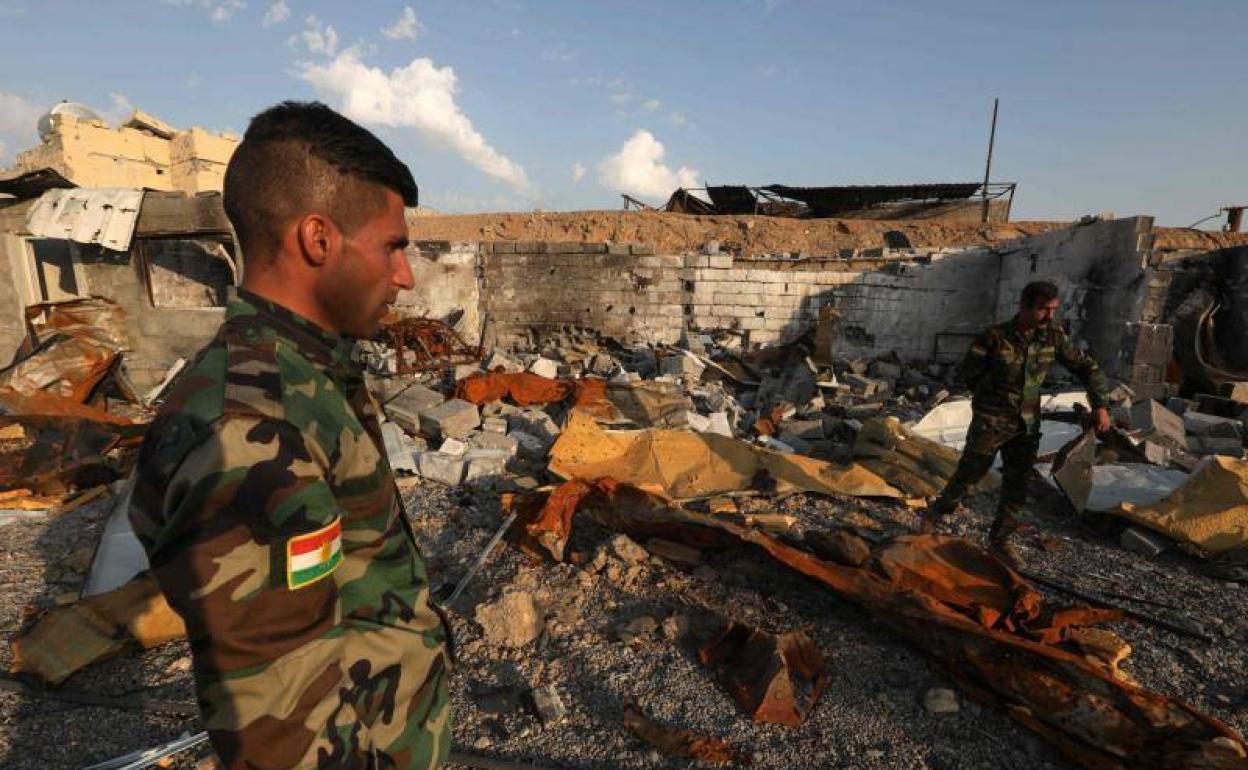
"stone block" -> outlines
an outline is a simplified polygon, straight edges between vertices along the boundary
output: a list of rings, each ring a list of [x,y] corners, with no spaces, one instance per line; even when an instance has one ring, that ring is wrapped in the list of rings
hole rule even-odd
[[[1140,432],[1139,438],[1161,444],[1180,451],[1186,451],[1188,447],[1184,425],[1184,419],[1175,414],[1156,401],[1152,399],[1136,403],[1131,407],[1130,416],[1132,427]]]
[[[682,354],[675,354],[664,357],[660,363],[661,374],[685,378],[692,381],[699,381],[706,366],[694,357]]]
[[[559,362],[543,357],[539,357],[532,362],[528,368],[530,372],[549,379],[555,379],[558,375]]]
[[[506,474],[506,465],[511,456],[505,449],[485,448],[472,448],[467,451],[464,458],[465,462],[464,482],[468,483],[498,480]]]
[[[477,406],[460,399],[450,399],[420,414],[420,432],[434,438],[464,438],[480,425],[480,416]]]
[[[1195,411],[1187,411],[1182,418],[1182,422],[1188,434],[1201,437],[1233,439],[1242,440],[1243,424],[1237,419],[1217,416]]]
[[[426,451],[420,454],[417,463],[419,475],[423,478],[450,486],[455,486],[462,483],[464,476],[466,464],[464,458],[437,452]]]
[[[390,467],[396,473],[418,474],[415,451],[408,436],[399,425],[394,422],[383,422],[381,428],[384,446]]]
[[[412,414],[418,415],[442,403],[446,400],[442,394],[432,389],[418,383],[414,383],[397,394],[387,402],[386,407],[394,406]]]
[[[710,268],[729,269],[733,268],[733,256],[725,254],[713,254],[708,257]]]
[[[540,461],[544,459],[552,442],[547,441],[540,437],[525,431],[513,430],[506,435],[517,440],[517,454],[520,458],[530,461]]]
[[[708,425],[704,432],[715,433],[729,437],[733,437],[733,432],[730,420],[727,412],[720,411],[714,412],[707,416],[708,420]]]
[[[476,448],[494,450],[505,452],[508,459],[516,456],[519,446],[519,441],[514,435],[506,435],[500,432],[482,432],[471,437],[469,442],[472,447]]]
[[[500,351],[496,350],[490,353],[483,363],[483,368],[487,371],[492,371],[501,370],[505,372],[515,373],[524,371],[524,366],[522,362]]]
[[[507,422],[505,417],[495,415],[482,418],[481,431],[494,434],[505,434],[507,431]]]
[[[561,431],[558,425],[550,415],[536,408],[530,408],[522,411],[518,414],[508,416],[509,433],[520,431],[536,437],[545,442],[548,447],[555,440]]]

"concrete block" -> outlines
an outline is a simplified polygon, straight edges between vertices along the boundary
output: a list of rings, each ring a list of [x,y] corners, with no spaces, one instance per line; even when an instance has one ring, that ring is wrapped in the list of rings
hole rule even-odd
[[[497,480],[506,474],[506,465],[510,456],[504,449],[479,448],[469,449],[465,457],[464,482],[469,483]]]
[[[1165,538],[1155,533],[1132,526],[1124,530],[1120,537],[1120,544],[1125,549],[1149,557],[1156,557],[1166,550],[1168,543]]]
[[[1184,419],[1170,411],[1156,401],[1150,399],[1136,403],[1131,407],[1130,416],[1132,427],[1140,432],[1139,438],[1159,443],[1180,451],[1186,451],[1188,447],[1184,425]]]
[[[685,425],[692,430],[699,433],[706,432],[710,426],[710,419],[693,411],[686,411],[684,414]]]
[[[713,254],[708,257],[710,268],[716,268],[729,269],[733,267],[733,256],[724,254]]]
[[[397,407],[409,413],[418,415],[440,404],[446,400],[442,394],[432,389],[418,383],[414,383],[401,391],[387,402],[384,408]]]
[[[507,422],[504,416],[495,416],[483,417],[481,428],[482,432],[497,434],[505,434],[507,431]]]
[[[413,474],[418,474],[415,453],[407,435],[397,423],[387,421],[381,424],[383,441],[389,464],[392,470],[397,473],[401,472]]]
[[[512,430],[507,435],[517,441],[517,456],[523,459],[531,461],[540,461],[544,459],[552,442],[529,432],[520,430]]]
[[[519,440],[513,436],[492,432],[482,432],[471,437],[469,443],[473,448],[503,451],[509,459],[517,455],[519,448]]]
[[[1220,438],[1242,440],[1243,425],[1239,420],[1231,418],[1212,415],[1194,411],[1187,411],[1182,418],[1182,422],[1188,434],[1208,438]]]
[[[437,451],[441,453],[456,456],[463,456],[469,446],[464,442],[457,439],[448,437],[443,440]]]
[[[548,446],[555,441],[561,431],[554,419],[548,414],[537,409],[526,409],[520,413],[508,417],[509,434],[519,431],[535,436],[543,441]]]
[[[532,362],[528,368],[530,372],[549,379],[555,379],[558,375],[559,362],[543,357],[539,357]]]
[[[464,478],[466,463],[463,458],[436,452],[424,452],[419,455],[418,468],[420,477],[450,486],[455,486],[461,484]]]
[[[733,432],[730,420],[727,412],[720,411],[714,412],[707,416],[708,422],[706,429],[702,432],[714,433],[729,437],[733,437]]]
[[[460,399],[450,399],[420,414],[420,423],[421,433],[434,438],[464,438],[480,425],[480,415],[477,406]]]
[[[685,378],[692,381],[699,381],[706,366],[694,357],[681,354],[675,354],[664,357],[660,363],[660,369],[662,374]]]

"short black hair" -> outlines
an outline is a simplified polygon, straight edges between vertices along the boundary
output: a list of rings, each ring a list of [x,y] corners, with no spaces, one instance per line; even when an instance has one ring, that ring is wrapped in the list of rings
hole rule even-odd
[[[409,208],[418,205],[418,188],[409,168],[374,134],[320,102],[285,101],[255,115],[226,169],[223,193],[224,209],[236,232],[244,257],[276,253],[282,233],[292,218],[315,210],[327,214],[348,234],[366,222],[384,202],[379,187],[395,191]]]
[[[1038,304],[1046,303],[1059,298],[1060,294],[1058,287],[1051,281],[1034,281],[1027,284],[1023,289],[1021,295],[1021,304],[1026,307],[1033,307]]]

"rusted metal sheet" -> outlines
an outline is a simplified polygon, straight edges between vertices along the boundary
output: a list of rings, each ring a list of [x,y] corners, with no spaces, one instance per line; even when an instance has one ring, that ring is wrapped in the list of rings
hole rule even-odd
[[[828,562],[762,532],[726,520],[674,508],[659,497],[608,479],[571,481],[552,492],[545,506],[535,504],[523,532],[565,544],[577,511],[608,528],[637,537],[659,536],[699,547],[750,544],[762,550],[779,563],[849,599],[933,657],[964,690],[982,702],[999,708],[1055,746],[1077,765],[1097,770],[1208,768],[1248,770],[1248,746],[1228,726],[1182,702],[1118,679],[1110,662],[1087,657],[1074,638],[1078,629],[1123,617],[1117,610],[1050,606],[1030,584],[991,553],[963,539],[932,535],[902,536],[877,546],[869,562],[858,568]]]
[[[506,399],[519,406],[542,405],[570,400],[571,406],[589,412],[592,416],[602,419],[610,419],[616,416],[616,411],[608,398],[608,384],[605,380],[594,378],[571,380],[552,379],[528,372],[513,373],[490,372],[468,377],[460,381],[456,389],[455,397],[477,405],[499,401]]]
[[[665,755],[688,758],[714,765],[748,766],[753,763],[751,756],[724,740],[695,733],[689,730],[667,727],[656,722],[634,705],[629,704],[624,710],[624,725],[631,734],[656,748]]]
[[[828,675],[824,658],[812,640],[800,631],[776,635],[733,621],[698,650],[699,660],[712,669],[718,681],[755,721],[796,727],[803,723],[827,685]]]
[[[113,302],[100,297],[34,305],[27,308],[26,315],[30,333],[27,345],[30,351],[0,373],[0,385],[8,386],[25,395],[47,392],[82,402],[86,401],[96,386],[105,377],[127,345],[124,328],[125,311]]]
[[[469,346],[450,326],[439,320],[427,318],[405,318],[386,325],[379,336],[381,340],[396,349],[397,370],[399,374],[435,369],[478,361],[482,354],[481,348]],[[412,354],[412,363],[407,363],[408,352]]]

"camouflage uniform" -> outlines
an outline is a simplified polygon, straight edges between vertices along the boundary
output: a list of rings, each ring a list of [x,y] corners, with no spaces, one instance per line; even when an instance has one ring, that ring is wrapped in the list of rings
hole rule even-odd
[[[960,367],[959,376],[973,394],[973,417],[958,467],[928,514],[932,522],[951,511],[971,487],[989,471],[997,451],[1002,452],[1003,480],[997,512],[990,537],[994,544],[1002,543],[1017,527],[1025,502],[1027,477],[1036,457],[1040,440],[1040,390],[1055,360],[1076,376],[1085,385],[1092,408],[1108,405],[1108,382],[1093,359],[1072,343],[1063,329],[1055,324],[1035,329],[1029,339],[1020,331],[1017,317],[991,328],[976,337]]]
[[[199,703],[214,748],[230,770],[261,768],[433,768],[444,762],[450,747],[448,629],[429,601],[426,570],[405,518],[381,440],[377,406],[368,393],[348,339],[328,334],[287,309],[239,289],[216,337],[179,378],[144,442],[130,518],[168,600],[187,622]]]

